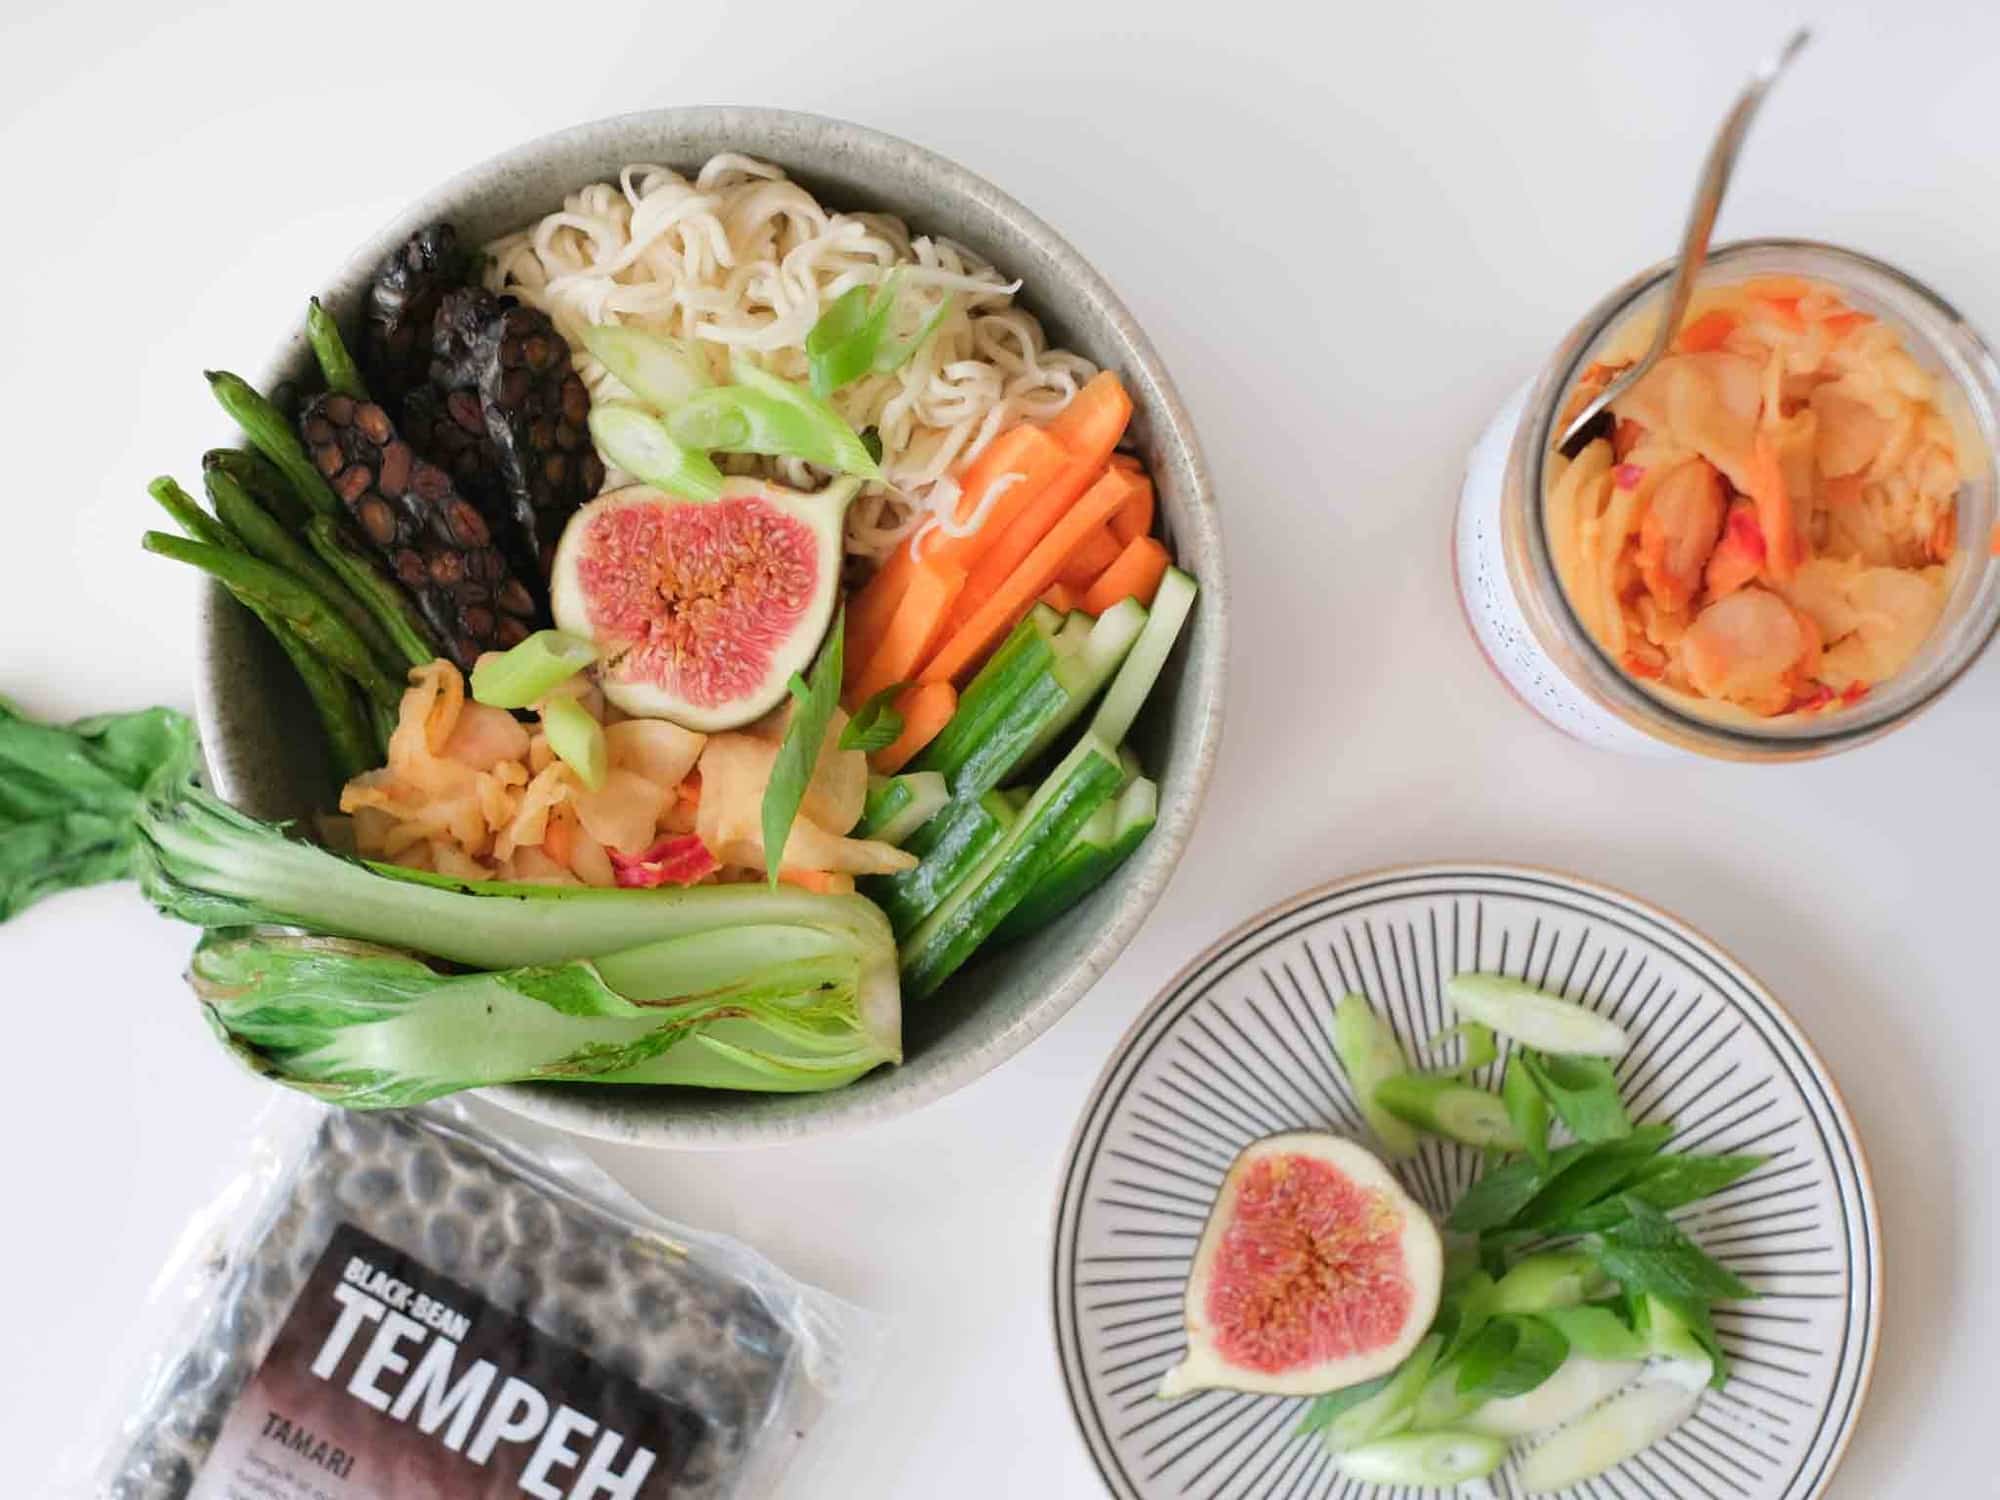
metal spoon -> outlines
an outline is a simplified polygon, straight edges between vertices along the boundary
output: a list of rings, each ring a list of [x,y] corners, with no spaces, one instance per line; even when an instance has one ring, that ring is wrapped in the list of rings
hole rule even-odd
[[[1810,30],[1802,27],[1757,69],[1725,118],[1704,163],[1682,239],[1680,256],[1669,291],[1666,308],[1650,348],[1639,360],[1617,377],[1568,424],[1557,447],[1572,458],[1585,444],[1588,432],[1610,405],[1638,381],[1668,352],[1683,320],[1708,251],[1711,234],[1736,161],[1753,118],[1773,83],[1809,40]]]

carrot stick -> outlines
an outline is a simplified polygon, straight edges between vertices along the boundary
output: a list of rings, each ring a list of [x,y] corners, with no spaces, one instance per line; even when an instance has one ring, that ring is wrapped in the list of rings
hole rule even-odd
[[[1735,315],[1722,309],[1714,309],[1691,321],[1681,329],[1675,343],[1676,351],[1686,353],[1713,352],[1721,347],[1737,326],[1739,321]]]
[[[1124,507],[1111,519],[1110,528],[1119,544],[1127,544],[1150,532],[1154,520],[1155,494],[1153,483],[1141,470],[1133,471],[1136,488]]]
[[[1135,474],[1144,472],[1144,467],[1140,459],[1134,454],[1122,451],[1113,451],[1108,462],[1110,466],[1120,468]]]
[[[1080,594],[1067,584],[1059,580],[1042,593],[1040,601],[1064,616],[1080,608]]]
[[[1087,590],[1093,581],[1116,560],[1123,548],[1108,524],[1088,534],[1073,552],[1057,581],[1078,590]],[[1118,515],[1124,512],[1122,504]]]
[[[957,476],[963,491],[953,516],[962,523],[974,517],[992,485],[1006,482],[978,530],[955,537],[935,528],[913,549],[923,559],[936,559],[969,568],[1065,467],[1068,451],[1043,429],[1023,424],[1000,434]],[[849,601],[845,649],[850,681],[877,653],[908,587],[919,558],[908,543],[894,549],[873,578]]]
[[[880,775],[893,775],[936,737],[957,709],[957,691],[948,681],[916,685],[899,696],[895,706],[904,719],[904,730],[894,742],[870,755],[870,767]]]
[[[965,568],[933,557],[916,565],[910,583],[873,658],[864,665],[847,695],[855,702],[863,701],[895,683],[912,680],[945,632],[951,605],[966,582]]]
[[[922,673],[921,682],[953,681],[969,671],[1005,632],[1024,615],[1041,592],[1054,583],[1078,545],[1125,503],[1131,486],[1130,476],[1109,468],[1036,545],[991,597],[950,637]]]
[[[1137,465],[1137,460],[1124,456],[1113,465],[1114,450],[1131,415],[1131,401],[1115,374],[1105,371],[1087,383],[1049,426],[1048,431],[1074,458],[1027,507],[1019,511],[972,568],[953,614],[954,629],[964,623],[985,603],[1109,465],[1122,471]]]
[[[1078,456],[1095,458],[1097,466],[1105,464],[1129,422],[1133,405],[1117,374],[1107,369],[1085,384],[1048,426],[1049,434]]]
[[[1127,545],[1117,558],[1085,592],[1083,606],[1087,613],[1101,614],[1125,598],[1137,598],[1142,605],[1150,606],[1170,561],[1165,546],[1152,536],[1140,536]]]

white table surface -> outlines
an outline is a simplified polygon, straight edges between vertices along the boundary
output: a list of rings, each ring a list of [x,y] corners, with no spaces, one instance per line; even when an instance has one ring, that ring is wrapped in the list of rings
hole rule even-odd
[[[1156,988],[1199,947],[1262,906],[1337,874],[1409,860],[1483,857],[1559,866],[1636,891],[1708,931],[1769,982],[1821,1049],[1861,1124],[1883,1210],[1890,1298],[1873,1394],[1834,1495],[1989,1495],[2000,1200],[1991,1099],[1996,1051],[1992,830],[2000,826],[2000,658],[1991,657],[1920,724],[1854,756],[1789,770],[1641,763],[1571,745],[1513,704],[1476,654],[1455,605],[1445,543],[1461,454],[1498,403],[1603,288],[1670,249],[1698,154],[1737,80],[1796,15],[1794,5],[1586,0],[1560,5],[1293,6],[883,3],[339,5],[112,5],[36,0],[0,14],[0,430],[4,430],[0,690],[51,716],[192,699],[194,577],[138,550],[148,476],[169,467],[187,478],[222,428],[198,376],[204,365],[255,366],[320,276],[416,192],[479,156],[574,121],[665,103],[771,103],[848,116],[923,142],[987,175],[1059,226],[1116,284],[1161,349],[1200,425],[1225,511],[1236,603],[1226,745],[1189,858],[1148,927],[1091,995],[1020,1058],[922,1114],[839,1140],[728,1157],[591,1149],[650,1204],[732,1234],[891,1320],[891,1357],[874,1391],[824,1424],[786,1496],[1090,1496],[1098,1485],[1067,1411],[1051,1346],[1048,1261],[1053,1190],[1074,1115],[1118,1036]],[[19,1484],[61,1445],[93,1439],[78,1403],[119,1370],[120,1336],[184,1219],[231,1163],[263,1092],[212,1045],[177,977],[190,937],[115,888],[55,898],[0,932],[8,1223],[0,1238],[0,1445]],[[1739,175],[1723,233],[1792,233],[1852,243],[1916,271],[1990,329],[2000,329],[1999,12],[1988,6],[1822,2],[1820,40],[1775,96]]]

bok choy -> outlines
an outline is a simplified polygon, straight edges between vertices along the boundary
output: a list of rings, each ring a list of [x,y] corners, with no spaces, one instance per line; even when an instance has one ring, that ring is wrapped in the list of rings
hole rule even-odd
[[[352,1107],[403,1106],[463,1088],[529,1078],[807,1092],[837,1087],[902,1054],[896,944],[883,913],[862,897],[749,885],[629,889],[462,882],[344,858],[241,813],[196,785],[196,741],[186,719],[165,709],[54,729],[0,708],[0,918],[53,888],[135,876],[159,910],[205,929],[189,975],[207,1018],[238,1058],[277,1080]],[[444,972],[436,959],[482,972]]]
[[[895,1036],[871,1033],[855,1002],[864,961],[853,942],[840,932],[774,923],[724,927],[651,943],[597,959],[448,976],[404,952],[341,939],[286,935],[207,935],[195,954],[189,977],[207,1019],[232,1052],[254,1070],[344,1107],[404,1107],[464,1088],[527,1080],[689,1084],[799,1093],[839,1087],[894,1056]]]

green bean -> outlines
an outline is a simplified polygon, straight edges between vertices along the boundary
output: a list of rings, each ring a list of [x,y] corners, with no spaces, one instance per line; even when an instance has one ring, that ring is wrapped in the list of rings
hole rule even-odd
[[[387,744],[378,744],[370,714],[374,704],[362,705],[351,682],[327,665],[285,622],[247,600],[246,605],[259,617],[284,651],[305,686],[324,731],[338,778],[344,783],[382,763]]]
[[[208,495],[219,518],[239,536],[252,554],[294,575],[341,616],[368,646],[385,670],[401,670],[401,655],[394,642],[362,601],[354,596],[338,576],[256,503],[255,499],[226,472],[214,468],[204,474]]]
[[[209,515],[172,477],[163,475],[152,480],[147,487],[148,492],[190,538],[220,549],[243,551],[243,544],[224,523]]]
[[[332,518],[317,517],[307,524],[306,536],[314,552],[366,606],[400,651],[400,660],[411,666],[423,666],[444,655],[400,585],[381,571],[372,561],[348,543]]]
[[[315,354],[329,390],[360,400],[368,400],[367,390],[359,369],[345,345],[336,323],[315,297],[309,303],[306,325],[307,336]]]
[[[349,682],[314,654],[282,619],[242,594],[235,595],[260,621],[284,651],[307,690],[323,727],[338,773],[343,782],[372,768],[380,762],[374,734],[361,712]],[[243,553],[244,543],[223,523],[208,515],[172,477],[160,476],[147,489],[175,521],[195,540],[219,550]]]
[[[375,703],[392,707],[400,700],[401,688],[382,671],[359,636],[313,592],[289,572],[246,553],[233,552],[160,532],[148,531],[141,540],[146,550],[195,566],[218,578],[243,600],[278,617],[329,664],[353,679]]]
[[[341,515],[343,507],[325,478],[312,464],[300,439],[282,413],[272,403],[241,378],[227,371],[212,371],[205,374],[220,405],[237,422],[254,447],[271,461],[315,513]]]
[[[295,531],[301,530],[313,513],[274,464],[252,448],[220,448],[205,452],[202,462],[204,471],[219,470],[226,473],[278,520]]]

